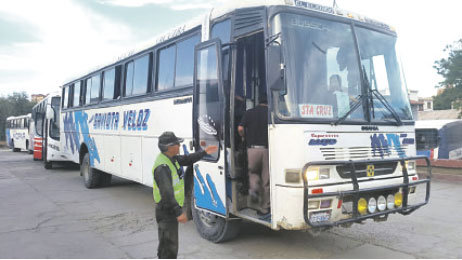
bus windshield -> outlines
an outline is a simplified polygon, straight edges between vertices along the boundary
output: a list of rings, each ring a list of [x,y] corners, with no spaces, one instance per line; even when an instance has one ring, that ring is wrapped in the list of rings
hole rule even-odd
[[[390,36],[363,28],[356,28],[359,48],[356,47],[354,31],[350,24],[325,20],[303,15],[282,13],[275,16],[273,23],[273,34],[281,33],[283,54],[283,60],[285,67],[285,90],[279,92],[276,109],[279,117],[283,119],[310,120],[334,122],[345,116],[345,122],[359,122],[376,121],[388,121],[395,120],[391,112],[384,103],[389,103],[389,107],[393,107],[401,120],[412,120],[410,105],[407,96],[406,89],[401,77],[400,69],[395,52],[396,37]],[[358,58],[358,48],[362,59]],[[361,79],[362,73],[366,81]]]

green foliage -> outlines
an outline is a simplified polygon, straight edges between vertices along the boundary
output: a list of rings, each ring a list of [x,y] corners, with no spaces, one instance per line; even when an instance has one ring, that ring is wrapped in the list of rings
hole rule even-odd
[[[437,71],[445,80],[441,82],[438,87],[445,87],[446,89],[439,95],[434,98],[434,109],[437,110],[446,109],[450,109],[453,102],[454,102],[456,108],[462,108],[462,39],[461,39],[452,45],[448,45],[443,51],[448,52],[448,57],[435,62],[434,67]]]
[[[24,92],[15,92],[5,97],[0,97],[0,140],[4,141],[5,137],[5,132],[6,118],[13,116],[24,115],[32,112],[32,107],[36,104],[28,100],[28,95]]]

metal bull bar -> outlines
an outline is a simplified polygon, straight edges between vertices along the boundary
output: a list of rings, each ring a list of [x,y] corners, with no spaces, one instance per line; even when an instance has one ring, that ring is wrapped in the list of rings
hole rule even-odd
[[[303,173],[304,191],[304,218],[306,223],[312,227],[330,227],[353,222],[358,222],[370,218],[382,216],[394,213],[399,213],[404,215],[408,215],[420,207],[428,203],[430,195],[431,169],[430,160],[424,156],[418,156],[395,159],[374,160],[346,161],[325,161],[311,162],[305,165],[304,170],[311,166],[336,165],[351,165],[350,177],[353,185],[353,190],[315,194],[309,194],[309,190],[307,178]],[[378,162],[398,162],[401,164],[403,175],[403,184],[397,184],[364,189],[359,189],[359,186],[356,169],[356,165],[376,163]],[[311,199],[326,197],[331,197],[335,196],[342,200],[346,196],[353,196],[353,202],[352,217],[347,219],[340,220],[335,222],[327,221],[316,223],[311,222],[308,213],[308,201]],[[388,209],[370,214],[360,215],[358,211],[358,201],[362,193],[385,190],[397,189],[402,188],[403,201],[401,207],[393,209]],[[427,179],[420,179],[410,184],[409,181],[409,177],[405,161],[412,160],[419,160],[424,159],[427,164]],[[414,186],[425,183],[426,183],[426,193],[425,202],[420,203],[413,205],[408,205],[409,186]]]

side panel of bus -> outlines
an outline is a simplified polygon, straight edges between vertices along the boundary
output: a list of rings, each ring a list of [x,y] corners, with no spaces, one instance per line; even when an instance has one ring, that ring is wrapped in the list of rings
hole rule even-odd
[[[192,108],[192,96],[179,97],[97,109],[73,111],[63,113],[64,135],[63,148],[69,158],[79,164],[79,152],[83,144],[87,147],[90,155],[90,162],[91,166],[102,171],[150,186],[153,184],[152,169],[156,157],[160,152],[157,145],[159,136],[165,131],[173,131],[177,136],[186,139],[182,145],[181,153],[192,152],[190,145],[192,138],[191,122]]]

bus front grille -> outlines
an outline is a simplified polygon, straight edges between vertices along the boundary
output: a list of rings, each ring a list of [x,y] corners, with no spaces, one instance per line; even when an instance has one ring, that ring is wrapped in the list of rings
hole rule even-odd
[[[361,147],[339,148],[320,148],[323,156],[326,161],[339,160],[358,160],[377,159],[381,159],[393,157],[401,157],[404,155],[406,155],[409,149],[407,145],[404,145],[400,147],[382,147],[378,148],[366,147]]]

